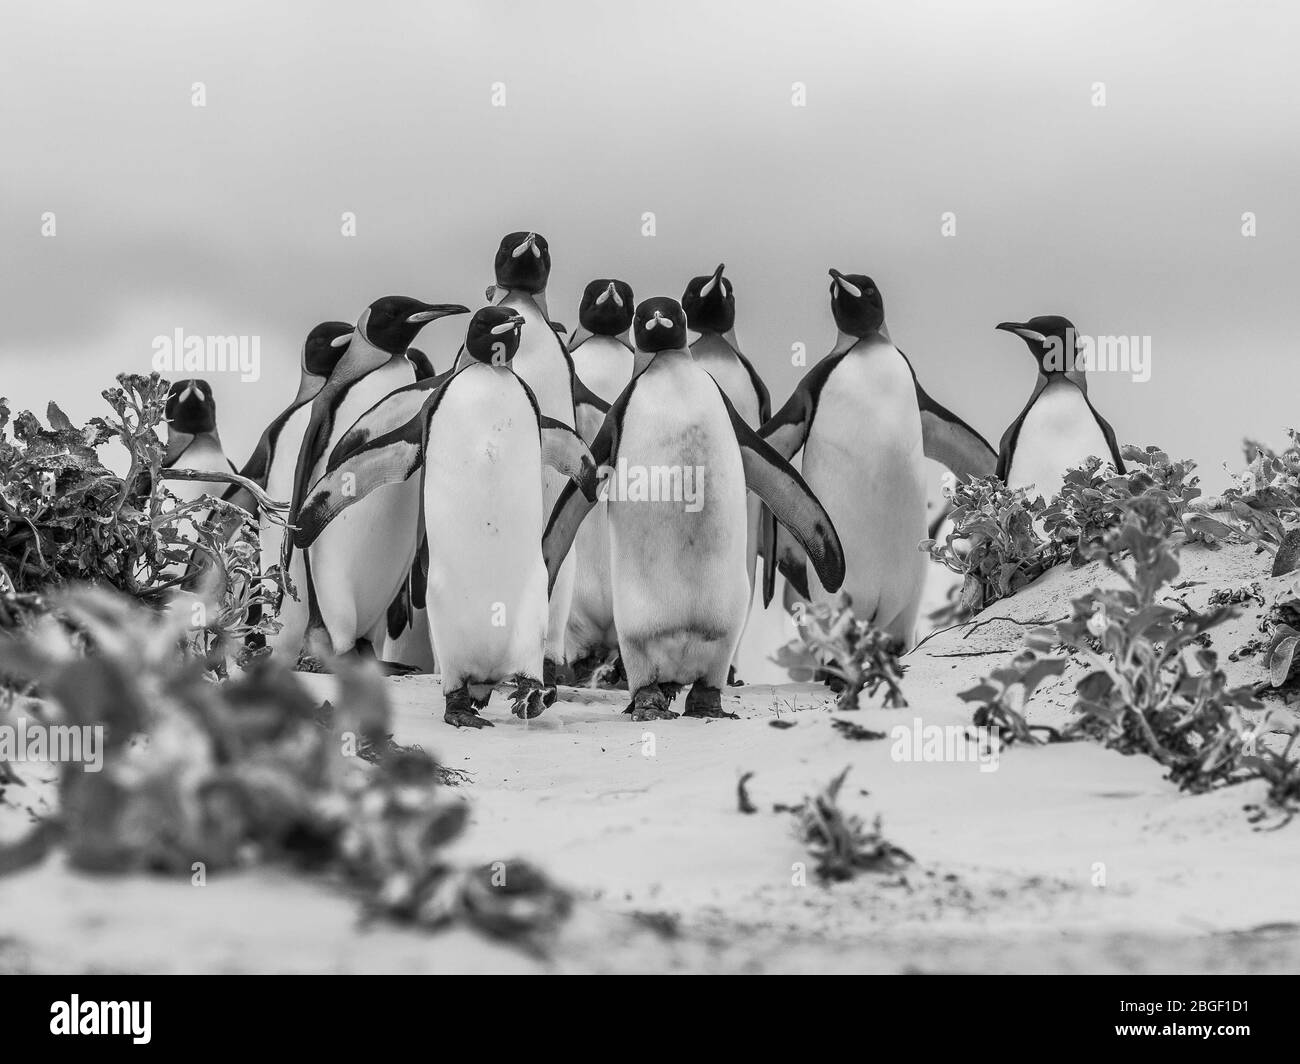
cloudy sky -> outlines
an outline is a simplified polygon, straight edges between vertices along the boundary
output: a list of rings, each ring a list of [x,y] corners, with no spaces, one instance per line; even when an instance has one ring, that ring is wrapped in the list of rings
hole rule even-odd
[[[38,410],[53,396],[78,419],[101,412],[99,393],[119,370],[148,372],[155,335],[259,335],[264,369],[257,383],[214,377],[226,449],[241,464],[263,426],[293,395],[302,336],[320,319],[354,319],[369,301],[388,292],[479,306],[501,235],[528,228],[547,235],[553,252],[552,316],[572,324],[581,287],[594,276],[625,277],[639,297],[680,294],[687,280],[724,260],[737,291],[739,338],[782,402],[803,371],[790,364],[792,344],[805,343],[811,360],[831,346],[826,268],[872,274],[884,293],[889,330],[932,392],[996,441],[1030,392],[1034,368],[1021,342],[992,328],[1000,320],[1064,313],[1085,333],[1150,336],[1151,380],[1096,374],[1091,395],[1125,442],[1154,443],[1198,460],[1213,485],[1247,434],[1275,442],[1300,421],[1299,302],[1300,77],[1293,62],[1300,7],[1284,3],[797,3],[673,0],[601,2],[89,3],[7,1],[0,33],[0,237],[0,395]],[[445,369],[464,323],[451,318],[427,330],[423,345]],[[57,236],[41,236],[43,212],[55,212]],[[1242,236],[1243,212],[1255,213],[1257,236]],[[806,85],[806,107],[792,106],[793,83]],[[356,213],[356,237],[340,234],[347,211]],[[941,234],[944,212],[956,214],[956,235]],[[203,82],[207,106],[192,106],[194,82]],[[505,107],[492,106],[493,83],[505,85]],[[655,236],[642,235],[643,213],[654,212]]]

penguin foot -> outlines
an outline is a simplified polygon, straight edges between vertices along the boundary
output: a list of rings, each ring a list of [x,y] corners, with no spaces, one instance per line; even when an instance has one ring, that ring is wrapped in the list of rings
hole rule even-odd
[[[466,687],[463,686],[446,694],[446,704],[443,721],[457,728],[466,727],[475,728],[494,727],[492,722],[480,716],[474,700]],[[480,705],[485,705],[487,700],[483,699]]]
[[[735,665],[729,666],[727,681],[727,686],[734,687],[744,686],[744,682],[737,677]]]
[[[679,683],[663,683],[659,684],[659,688],[669,703],[674,702],[679,695],[684,685]]]
[[[583,687],[591,685],[604,660],[604,655],[598,651],[593,651],[571,662],[569,668],[572,686]]]
[[[512,704],[512,713],[522,719],[531,719],[536,717],[556,701],[558,693],[554,685],[545,685],[536,679],[522,674],[517,674],[511,679],[515,686],[508,696]]]
[[[738,714],[723,711],[721,703],[721,693],[719,689],[707,686],[701,681],[697,681],[687,696],[684,715],[689,717],[738,719]]]
[[[680,715],[669,708],[670,699],[661,688],[661,685],[650,684],[640,688],[634,695],[631,703],[624,713],[630,713],[633,721],[644,721],[658,719],[675,719]]]
[[[555,686],[558,681],[559,664],[554,660],[546,657],[543,662],[542,677],[542,683],[546,686]]]

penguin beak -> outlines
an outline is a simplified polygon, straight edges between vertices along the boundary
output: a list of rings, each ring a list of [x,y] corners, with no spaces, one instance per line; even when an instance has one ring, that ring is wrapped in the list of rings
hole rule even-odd
[[[615,284],[611,281],[607,287],[606,292],[602,298],[612,298],[617,306],[622,307],[623,301],[617,290]]]
[[[406,320],[408,324],[423,324],[445,316],[469,313],[469,308],[458,304],[426,304],[424,309],[410,315]]]
[[[530,249],[535,257],[540,257],[540,252],[535,243],[537,238],[535,233],[530,232],[525,238],[512,252],[512,258],[519,258]]]
[[[995,326],[996,330],[1007,331],[1015,334],[1026,340],[1045,344],[1046,336],[1022,323],[1010,322],[1003,322]]]
[[[862,293],[860,289],[854,284],[846,279],[844,275],[836,269],[831,268],[828,273],[833,279],[835,285],[847,294],[855,298],[861,297]]]
[[[524,319],[521,315],[515,314],[505,320],[497,325],[491,328],[490,333],[493,335],[500,335],[517,330],[524,324]]]

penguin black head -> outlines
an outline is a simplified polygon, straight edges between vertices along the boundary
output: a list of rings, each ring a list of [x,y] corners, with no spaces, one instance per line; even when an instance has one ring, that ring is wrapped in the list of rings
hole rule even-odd
[[[518,350],[524,318],[509,308],[493,306],[481,308],[473,315],[467,330],[465,347],[470,356],[480,362],[498,366],[509,364]]]
[[[391,355],[402,355],[425,324],[444,316],[469,313],[468,308],[458,304],[429,304],[409,297],[387,296],[373,302],[370,306],[364,321],[364,336],[374,346]]]
[[[687,316],[688,327],[698,332],[726,334],[734,327],[735,315],[734,291],[728,281],[723,277],[724,265],[720,263],[712,274],[693,278],[689,283],[682,298],[681,302]]]
[[[406,351],[406,357],[412,366],[417,381],[425,380],[437,376],[437,372],[430,358],[420,349],[412,347]]]
[[[654,297],[641,302],[636,309],[633,323],[634,339],[637,350],[649,353],[685,347],[687,342],[686,325],[686,314],[679,302],[668,297]]]
[[[354,326],[343,322],[332,321],[320,323],[312,329],[305,341],[303,351],[303,367],[307,372],[316,376],[327,378],[346,351],[354,331]]]
[[[164,417],[171,429],[192,435],[213,432],[216,427],[215,404],[210,385],[204,379],[189,379],[172,383],[164,409]]]
[[[1077,350],[1076,327],[1067,319],[1059,315],[1037,316],[1024,323],[1004,322],[997,324],[996,329],[1014,333],[1023,339],[1045,375],[1075,372]]]
[[[616,336],[630,329],[633,318],[635,305],[632,289],[626,282],[614,279],[598,279],[592,281],[586,286],[580,305],[579,317],[581,326],[594,335]]]
[[[534,294],[544,291],[547,285],[551,264],[548,243],[544,237],[532,232],[514,232],[502,239],[495,260],[495,275],[497,285],[502,288]]]
[[[883,299],[873,280],[866,275],[852,274],[846,275],[833,268],[828,271],[832,279],[830,289],[833,317],[839,329],[850,336],[867,337],[879,331],[884,323]]]

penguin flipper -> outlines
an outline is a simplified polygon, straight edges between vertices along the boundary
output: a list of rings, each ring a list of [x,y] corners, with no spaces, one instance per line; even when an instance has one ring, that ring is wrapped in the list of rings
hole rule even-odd
[[[1121,456],[1116,436],[1112,427],[1100,414],[1093,405],[1085,392],[1084,397],[1097,423],[1103,434],[1109,450],[1111,460],[1118,474],[1123,475],[1127,472],[1126,467]]]
[[[611,405],[588,388],[575,371],[572,375],[572,382],[573,398],[575,407],[583,405],[592,407],[600,412],[602,416],[608,414]]]
[[[554,419],[539,415],[543,464],[561,473],[579,484],[585,494],[594,495],[595,489],[596,466],[591,452],[584,441],[572,428]]]
[[[1037,378],[1035,387],[1028,401],[1020,413],[1004,432],[1000,440],[998,459],[995,474],[1005,485],[1007,481],[1020,430],[1027,415],[1048,383],[1047,378],[1041,374]]]
[[[718,390],[728,411],[741,453],[747,487],[763,501],[775,520],[790,532],[806,554],[823,585],[829,592],[839,590],[845,575],[845,561],[842,545],[829,515],[798,472],[740,416],[719,385]]]
[[[415,609],[425,609],[427,604],[427,592],[428,576],[430,565],[430,554],[427,534],[422,534],[415,561],[412,567],[410,576],[411,602]]]
[[[599,473],[595,471],[591,477],[583,479],[581,488],[578,481],[571,479],[564,487],[550,515],[543,537],[543,554],[548,574],[548,597],[553,589],[560,567],[571,548],[581,523],[599,499]],[[617,454],[623,417],[637,382],[635,376],[611,406],[605,420],[591,445],[590,454],[595,470],[611,465]]]
[[[423,466],[426,436],[427,416],[423,410],[401,426],[374,439],[330,472],[321,477],[311,488],[297,512],[292,541],[299,549],[307,549],[335,517],[380,487],[403,482]]]
[[[990,476],[998,465],[998,454],[987,441],[965,421],[932,399],[923,389],[913,374],[921,421],[925,456],[938,461],[950,469],[959,479]]]
[[[412,610],[410,581],[408,580],[399,591],[388,609],[386,617],[386,630],[390,639],[396,639],[411,625]]]
[[[759,403],[759,425],[765,424],[772,417],[770,392],[755,368],[745,355],[733,346],[733,351],[748,375]]]

